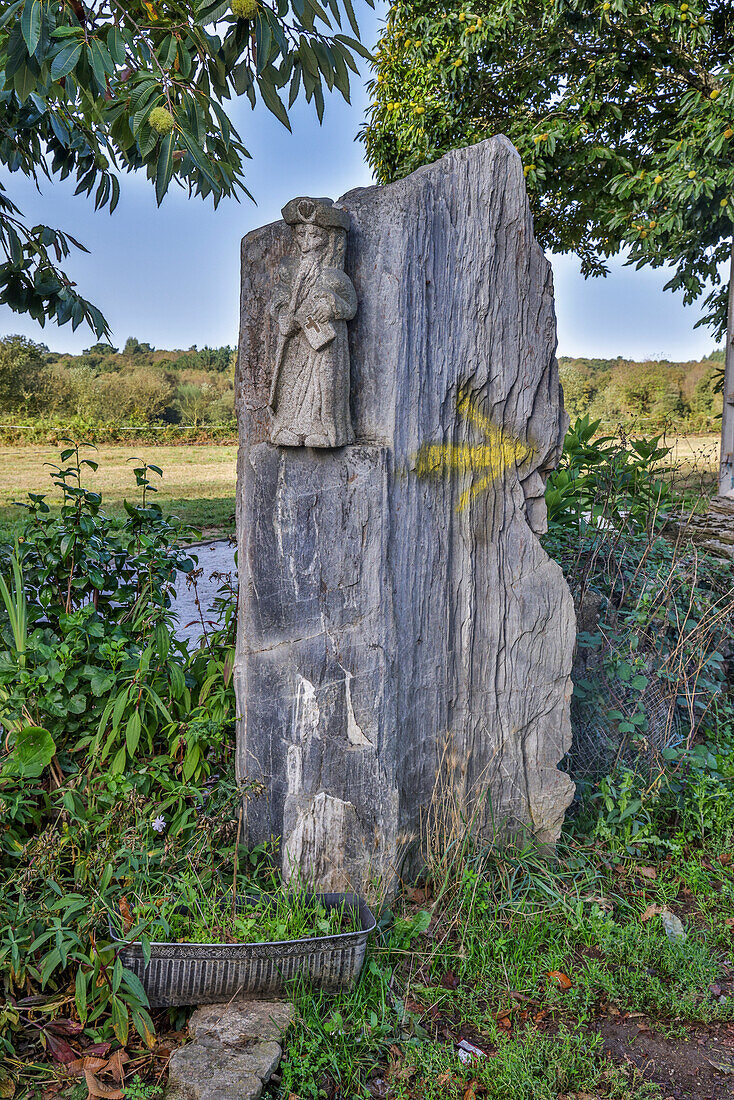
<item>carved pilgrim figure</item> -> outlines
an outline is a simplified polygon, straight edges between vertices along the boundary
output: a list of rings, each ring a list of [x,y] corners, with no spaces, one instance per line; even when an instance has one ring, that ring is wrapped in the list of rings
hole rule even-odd
[[[354,441],[349,405],[350,369],[346,322],[355,316],[357,308],[356,290],[343,269],[349,220],[346,211],[339,209],[328,199],[295,198],[282,209],[283,218],[291,227],[300,255],[284,264],[272,298],[271,311],[277,323],[278,333],[270,396],[270,407],[272,420],[271,443],[282,446],[339,447]]]

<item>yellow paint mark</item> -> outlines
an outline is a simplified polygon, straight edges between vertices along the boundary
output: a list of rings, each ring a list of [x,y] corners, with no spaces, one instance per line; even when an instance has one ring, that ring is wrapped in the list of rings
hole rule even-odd
[[[506,433],[495,425],[478,407],[469,394],[462,392],[457,402],[457,412],[460,417],[479,429],[485,438],[485,442],[477,444],[423,444],[415,458],[415,471],[418,477],[428,477],[443,473],[458,476],[480,476],[460,495],[457,510],[463,511],[472,499],[484,492],[510,466],[520,466],[536,451],[534,447]]]

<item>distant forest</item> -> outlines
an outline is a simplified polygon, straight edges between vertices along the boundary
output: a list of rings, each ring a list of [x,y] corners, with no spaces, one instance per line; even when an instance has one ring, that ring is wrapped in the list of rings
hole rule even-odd
[[[61,354],[17,335],[0,338],[0,424],[42,422],[60,425],[145,425],[232,426],[234,422],[234,374],[235,350],[231,347],[159,350],[130,336],[121,350],[100,342],[78,355]],[[567,411],[572,418],[588,414],[612,430],[619,425],[642,431],[667,428],[697,432],[719,431],[722,406],[723,351],[716,351],[699,361],[681,362],[560,357],[559,364]]]
[[[715,351],[701,360],[685,362],[653,361],[636,362],[621,357],[610,360],[560,357],[559,367],[567,411],[572,419],[588,414],[592,419],[601,419],[607,428],[623,427],[642,431],[668,428],[696,432],[719,431],[723,403],[722,392],[724,351]]]
[[[104,343],[95,344],[78,356],[52,352],[47,347],[18,336],[7,336],[0,340],[0,417],[4,423],[47,420],[55,423],[149,425],[231,425],[234,420],[234,376],[235,350],[230,347],[159,350],[131,336],[121,350]]]

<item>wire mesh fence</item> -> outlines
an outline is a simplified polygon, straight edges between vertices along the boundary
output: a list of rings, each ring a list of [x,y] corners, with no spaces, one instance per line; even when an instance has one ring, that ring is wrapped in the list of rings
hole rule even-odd
[[[571,703],[572,745],[565,768],[576,781],[597,781],[620,766],[628,768],[646,779],[652,779],[665,765],[665,749],[680,747],[685,739],[685,724],[682,720],[678,700],[689,686],[659,678],[651,658],[645,671],[646,687],[638,689],[606,671],[603,654],[599,654],[587,663],[579,680],[580,693],[574,693]]]

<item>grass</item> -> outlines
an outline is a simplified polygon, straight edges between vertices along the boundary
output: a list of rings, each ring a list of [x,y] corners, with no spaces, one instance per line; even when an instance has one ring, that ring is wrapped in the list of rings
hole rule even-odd
[[[530,851],[512,854],[473,843],[460,846],[463,853],[453,865],[433,869],[419,887],[406,890],[383,921],[357,989],[332,1000],[302,988],[296,995],[299,1023],[291,1032],[281,1067],[282,1081],[276,1096],[313,1100],[376,1096],[399,1100],[556,1100],[560,1097],[590,1097],[594,1100],[661,1100],[670,1094],[631,1064],[610,1059],[602,1040],[603,1023],[629,1020],[630,1042],[641,1028],[668,1037],[730,1026],[734,1016],[734,995],[719,999],[717,982],[726,983],[734,910],[734,872],[729,859],[734,814],[725,835],[711,836],[700,848],[646,862],[566,836],[552,865]],[[664,906],[682,917],[687,935],[683,941],[668,940],[659,911]],[[458,1043],[464,1039],[486,1056],[468,1064],[461,1062]]]
[[[101,445],[87,455],[100,464],[97,472],[88,472],[87,487],[102,494],[105,510],[114,516],[124,517],[123,499],[137,500],[132,458],[141,458],[162,468],[163,474],[155,500],[187,523],[202,530],[207,536],[231,534],[234,528],[237,445],[170,445],[158,446],[135,444],[133,446]],[[51,446],[29,446],[0,449],[0,540],[11,543],[22,525],[25,513],[11,502],[25,500],[28,492],[45,492],[50,505],[60,496],[49,478],[50,468],[43,463],[58,463],[59,450]],[[160,480],[151,474],[154,484]]]
[[[512,853],[475,840],[462,812],[436,815],[449,824],[428,836],[429,866],[424,878],[404,891],[382,915],[358,986],[335,998],[304,987],[293,990],[299,1018],[288,1038],[279,1077],[269,1093],[281,1100],[351,1100],[356,1097],[383,1097],[387,1100],[559,1100],[661,1100],[668,1095],[627,1062],[611,1060],[600,1037],[605,1023],[629,1019],[630,1035],[639,1020],[662,1036],[704,1035],[734,1022],[734,979],[729,962],[734,921],[734,806],[729,798],[702,804],[700,830],[688,830],[685,838],[649,836],[644,856],[633,854],[625,846],[567,835],[551,863],[531,851]],[[159,464],[165,473],[159,500],[169,506],[180,500],[200,516],[215,513],[217,501],[234,511],[234,446],[99,448],[100,473],[89,478],[115,510],[133,482],[127,460],[133,454]],[[45,485],[42,461],[55,459],[54,451],[19,450],[20,462],[0,480],[0,503]],[[713,482],[715,462],[714,436],[705,441],[677,440],[676,465]],[[664,906],[684,922],[686,938],[669,940],[660,911]],[[458,1042],[464,1039],[484,1052],[485,1058],[467,1065],[459,1057]]]
[[[663,439],[663,445],[671,448],[671,452],[664,462],[674,475],[677,487],[703,497],[710,497],[716,493],[718,486],[720,436],[713,434],[695,435],[666,433]]]
[[[154,445],[134,443],[130,445],[101,445],[89,455],[101,464],[99,470],[89,474],[89,487],[102,493],[106,511],[123,518],[123,498],[136,499],[131,458],[142,458],[161,467],[164,473],[156,500],[187,523],[203,531],[206,536],[227,535],[234,531],[237,444],[183,445]],[[20,530],[24,513],[11,502],[25,499],[27,492],[47,492],[51,504],[55,495],[46,463],[58,461],[58,449],[52,446],[30,445],[0,449],[0,540],[10,543]],[[676,471],[676,479],[709,495],[715,490],[719,440],[716,435],[691,436],[669,435],[665,443],[673,448],[669,463]]]
[[[606,1064],[601,1047],[601,1037],[590,1038],[563,1026],[551,1036],[531,1027],[522,1031],[512,1043],[504,1040],[499,1029],[495,1031],[492,1056],[468,1067],[457,1067],[457,1058],[442,1044],[425,1044],[410,1050],[393,1095],[396,1100],[411,1100],[419,1095],[423,1100],[463,1100],[478,1093],[487,1100],[555,1100],[562,1095],[591,1097],[590,1088],[594,1090],[593,1097],[628,1098],[658,1097],[660,1093],[655,1087],[644,1083],[639,1074],[626,1074],[618,1067]]]

